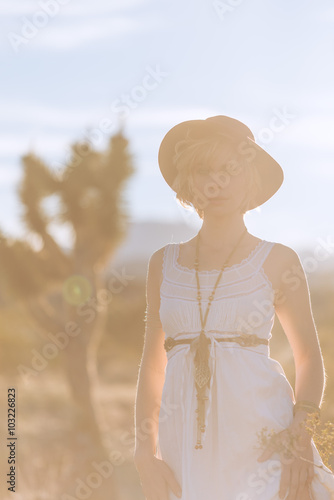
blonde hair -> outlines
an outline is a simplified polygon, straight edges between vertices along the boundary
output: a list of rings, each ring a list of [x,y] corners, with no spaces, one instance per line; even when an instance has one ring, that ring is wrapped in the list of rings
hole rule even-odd
[[[202,139],[190,139],[189,132],[185,138],[176,143],[173,162],[177,170],[177,174],[173,182],[172,187],[176,194],[176,198],[184,208],[188,208],[193,207],[196,211],[202,220],[204,216],[204,210],[198,206],[193,200],[194,194],[193,189],[194,185],[193,178],[194,167],[196,163],[208,164],[220,147],[219,155],[223,163],[230,165],[232,171],[235,166],[243,168],[245,173],[248,189],[240,208],[242,215],[248,211],[251,202],[259,191],[261,187],[261,179],[256,166],[248,161],[244,154],[237,149],[235,141],[232,137],[223,134],[215,135]],[[221,151],[221,146],[225,147]]]

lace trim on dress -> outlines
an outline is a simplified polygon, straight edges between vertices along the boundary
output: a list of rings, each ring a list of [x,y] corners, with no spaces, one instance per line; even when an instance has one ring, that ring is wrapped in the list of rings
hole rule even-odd
[[[226,266],[224,272],[228,272],[237,268],[244,267],[244,265],[248,263],[262,247],[268,240],[260,240],[255,247],[248,256],[243,259],[240,263],[233,264],[232,266]],[[185,272],[191,273],[195,273],[195,268],[189,268],[178,263],[178,259],[179,255],[180,243],[172,243],[176,246],[173,257],[173,265],[177,268]],[[201,274],[212,274],[219,273],[221,269],[213,269],[211,270],[207,270],[197,271]]]
[[[167,253],[169,249],[170,245],[171,244],[167,244],[164,249],[163,254],[163,259],[162,270],[163,278],[167,277],[166,276],[167,258]]]

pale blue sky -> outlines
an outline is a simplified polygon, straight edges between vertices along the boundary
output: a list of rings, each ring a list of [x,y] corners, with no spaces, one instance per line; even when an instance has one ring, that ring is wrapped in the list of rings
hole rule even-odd
[[[32,150],[55,168],[64,159],[70,143],[83,137],[89,129],[96,129],[104,118],[112,121],[111,133],[116,127],[120,103],[130,97],[125,125],[137,171],[127,186],[126,197],[130,213],[133,219],[150,218],[184,220],[198,226],[200,220],[177,205],[173,192],[165,183],[158,169],[157,154],[161,140],[170,127],[181,121],[221,114],[240,119],[250,127],[259,143],[281,164],[285,174],[284,183],[276,195],[259,209],[247,214],[246,221],[249,231],[260,237],[298,247],[307,244],[314,248],[321,237],[334,239],[334,167],[333,163],[334,143],[334,67],[332,63],[334,48],[334,4],[329,0],[321,2],[301,1],[229,0],[218,2],[200,0],[157,2],[150,0],[125,0],[117,2],[105,0],[18,0],[0,6],[1,39],[0,60],[2,69],[0,105],[1,111],[0,187],[1,193],[0,226],[11,234],[20,234],[20,225],[16,189],[20,173],[20,156]],[[271,132],[274,117],[283,115],[282,128],[279,132]],[[99,149],[105,145],[110,134],[100,133],[101,140],[91,139]],[[162,75],[153,77],[155,71]]]

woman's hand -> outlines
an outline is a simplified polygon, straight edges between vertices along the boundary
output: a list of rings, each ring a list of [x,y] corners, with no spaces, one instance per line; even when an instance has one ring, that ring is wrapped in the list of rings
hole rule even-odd
[[[176,479],[173,472],[167,464],[163,460],[159,459],[153,455],[146,455],[142,456],[134,456],[134,463],[140,477],[140,482],[146,500],[169,500],[169,487],[177,497],[181,498],[182,494],[181,488]]]
[[[313,459],[313,452],[311,444],[311,435],[304,429],[295,422],[282,431],[276,434],[274,440],[271,442],[258,459],[259,462],[266,460],[276,451],[280,452],[280,457],[282,468],[279,495],[280,499],[291,500],[312,500],[309,493],[309,488],[314,476],[314,470]]]

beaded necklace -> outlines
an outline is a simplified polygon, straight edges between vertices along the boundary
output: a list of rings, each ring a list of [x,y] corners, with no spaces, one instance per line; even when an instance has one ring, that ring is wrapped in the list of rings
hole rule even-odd
[[[210,379],[211,375],[208,363],[209,354],[208,347],[210,340],[205,334],[205,327],[209,310],[212,302],[219,282],[223,272],[231,256],[247,231],[246,227],[222,266],[213,289],[210,296],[204,318],[203,317],[201,302],[202,298],[200,287],[198,272],[199,262],[199,241],[200,237],[199,232],[196,239],[196,251],[195,266],[197,286],[197,298],[200,312],[201,326],[202,326],[196,347],[196,351],[194,359],[195,369],[195,383],[197,391],[197,395],[198,405],[196,411],[198,414],[197,419],[198,423],[197,440],[196,449],[203,447],[201,443],[201,432],[204,432],[205,428],[205,400],[209,399],[205,395],[206,386],[210,387]]]

